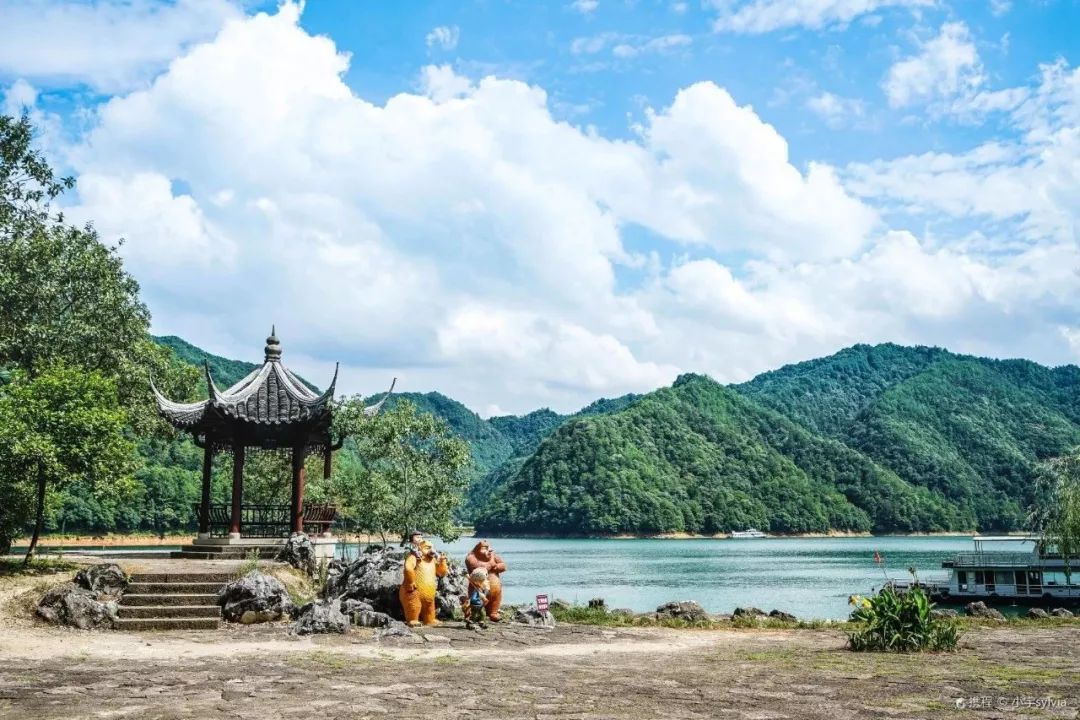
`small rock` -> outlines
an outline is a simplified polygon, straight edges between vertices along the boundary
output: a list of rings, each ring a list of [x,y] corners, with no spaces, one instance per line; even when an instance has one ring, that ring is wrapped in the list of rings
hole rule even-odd
[[[631,609],[627,608],[617,608],[610,611],[609,614],[613,616],[627,617],[631,618],[635,616],[635,612]]]
[[[309,537],[303,533],[292,533],[280,550],[275,559],[280,562],[284,562],[305,573],[310,577],[314,577],[317,571],[317,565],[314,546]]]
[[[363,611],[374,611],[374,607],[370,603],[360,600],[349,598],[345,598],[340,601],[340,610],[345,614],[350,616]]]
[[[1041,608],[1034,607],[1029,609],[1027,613],[1027,617],[1033,619],[1044,619],[1050,617],[1049,613],[1045,610]]]
[[[387,614],[374,611],[361,611],[351,615],[352,623],[361,627],[378,628],[389,627],[392,623],[397,622]]]
[[[349,625],[349,618],[340,609],[338,600],[319,600],[307,603],[299,609],[291,631],[296,635],[337,633],[342,634],[347,632]]]
[[[606,608],[606,603],[605,599],[601,597],[596,597],[598,598],[593,598],[588,601],[588,607],[596,609],[602,609]]]
[[[561,610],[568,610],[572,608],[572,603],[564,599],[556,598],[551,603],[551,607],[560,609]]]
[[[769,617],[778,620],[786,622],[797,622],[797,618],[792,614],[776,609],[774,609],[769,612]]]
[[[983,601],[976,601],[966,605],[964,609],[966,615],[972,617],[976,617],[1001,621],[1005,620],[1004,615],[999,611],[993,608],[988,607]]]
[[[376,631],[376,638],[380,639],[385,638],[411,638],[415,637],[414,633],[402,622],[396,620],[386,627]]]
[[[957,610],[950,608],[944,609],[931,609],[930,614],[931,618],[937,620],[944,620],[957,618],[959,614]]]
[[[765,617],[768,615],[762,610],[752,606],[746,607],[736,607],[732,614],[734,618],[746,616],[751,617]]]
[[[228,621],[246,623],[275,621],[291,614],[295,608],[283,584],[275,578],[255,570],[242,577],[229,583],[218,592],[218,604],[222,606],[223,617]]]
[[[677,601],[663,604],[656,609],[656,620],[673,619],[678,619],[693,623],[700,622],[708,620],[708,613],[696,601]]]
[[[1067,609],[1063,608],[1055,608],[1049,613],[1053,616],[1063,618],[1074,618],[1074,613]]]
[[[68,583],[48,591],[39,602],[36,611],[38,616],[50,623],[74,627],[85,630],[112,627],[118,619],[118,606],[116,602],[100,602],[93,591]]]
[[[102,593],[110,595],[119,595],[126,589],[128,582],[126,575],[116,563],[103,563],[81,569],[76,573],[74,581],[77,586],[96,593]]]
[[[517,623],[540,627],[554,627],[556,623],[554,616],[548,611],[539,611],[534,604],[525,607],[515,608],[513,622]]]

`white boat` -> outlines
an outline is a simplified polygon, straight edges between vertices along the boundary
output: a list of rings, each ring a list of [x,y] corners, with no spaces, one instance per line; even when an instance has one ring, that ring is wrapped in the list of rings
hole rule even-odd
[[[1067,581],[1064,559],[1054,548],[1047,548],[1039,535],[1022,536],[974,536],[974,552],[959,553],[941,565],[950,572],[948,579],[919,581],[935,601],[964,604],[978,599],[991,604],[1014,604],[1060,606],[1080,606],[1080,559],[1070,559],[1071,582]],[[902,589],[912,584],[896,582],[895,586]]]
[[[750,528],[742,531],[732,531],[730,534],[730,538],[734,539],[757,538],[765,538],[770,537],[765,533],[754,528]]]

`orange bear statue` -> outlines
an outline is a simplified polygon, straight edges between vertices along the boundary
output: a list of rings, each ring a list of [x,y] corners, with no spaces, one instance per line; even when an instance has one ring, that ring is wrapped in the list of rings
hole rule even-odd
[[[428,625],[437,625],[435,601],[438,579],[448,573],[448,564],[445,556],[436,554],[431,544],[425,541],[420,545],[418,553],[410,552],[405,557],[403,581],[399,589],[399,597],[407,624],[414,627],[421,624]]]
[[[506,572],[506,565],[500,557],[492,551],[489,543],[485,540],[481,540],[466,557],[466,567],[469,573],[478,568],[486,569],[488,573],[489,590],[485,604],[486,613],[491,621],[496,622],[500,620],[499,610],[501,605],[502,597],[501,573]]]

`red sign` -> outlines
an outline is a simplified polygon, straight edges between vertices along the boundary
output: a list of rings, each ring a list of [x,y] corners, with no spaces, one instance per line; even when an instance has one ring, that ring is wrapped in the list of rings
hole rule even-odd
[[[543,612],[548,612],[548,595],[544,594],[540,594],[536,596],[536,604],[538,611]]]

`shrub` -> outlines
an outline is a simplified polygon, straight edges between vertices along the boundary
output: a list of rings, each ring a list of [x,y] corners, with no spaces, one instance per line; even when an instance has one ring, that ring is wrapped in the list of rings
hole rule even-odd
[[[932,603],[923,589],[917,585],[901,593],[890,586],[884,587],[875,597],[867,598],[852,595],[851,602],[855,607],[850,619],[857,624],[856,630],[849,635],[849,648],[854,651],[901,652],[936,651],[955,651],[960,634],[955,623],[942,619],[936,619],[931,616]]]

